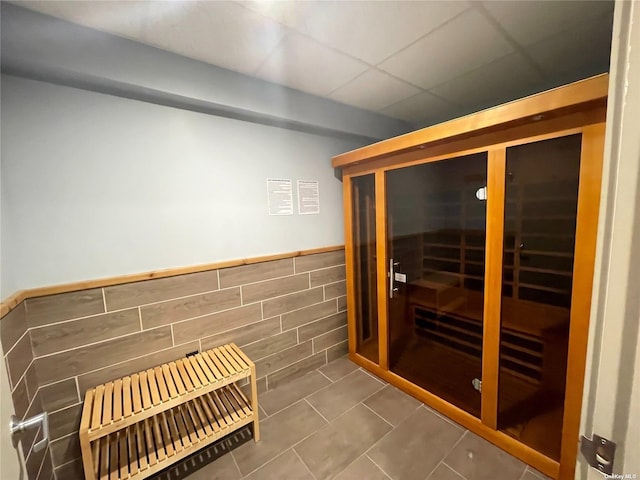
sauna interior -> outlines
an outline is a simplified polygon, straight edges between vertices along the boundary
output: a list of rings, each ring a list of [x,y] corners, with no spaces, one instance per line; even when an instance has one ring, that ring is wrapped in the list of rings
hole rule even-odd
[[[601,473],[635,474],[638,415],[637,281],[633,266],[638,264],[638,87],[640,3],[622,0],[550,0],[176,1],[4,0],[0,3],[0,400],[0,480],[382,480],[595,480]],[[615,453],[595,449],[595,434],[616,446]]]

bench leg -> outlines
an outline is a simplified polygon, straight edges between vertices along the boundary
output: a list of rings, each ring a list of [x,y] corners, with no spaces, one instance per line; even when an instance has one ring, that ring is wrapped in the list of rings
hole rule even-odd
[[[254,437],[254,441],[258,442],[260,440],[259,423],[259,416],[258,397],[257,392],[256,371],[256,367],[252,363],[251,370],[251,388],[252,396],[251,394],[252,407],[254,418],[253,425]]]
[[[91,447],[88,435],[88,433],[81,431],[79,435],[84,471],[86,480],[96,480],[95,471],[95,463],[98,459],[93,457],[93,453]]]

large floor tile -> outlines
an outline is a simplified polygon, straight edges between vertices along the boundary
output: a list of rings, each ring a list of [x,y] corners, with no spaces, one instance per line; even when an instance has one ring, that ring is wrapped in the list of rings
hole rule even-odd
[[[269,417],[260,423],[261,440],[258,442],[250,441],[233,450],[233,455],[237,462],[242,474],[246,475],[274,458],[326,424],[325,420],[312,409],[305,401],[301,401]]]
[[[527,466],[526,469],[525,475],[523,476],[523,480],[551,480],[551,477],[548,476],[539,471],[532,468],[531,466]]]
[[[462,476],[443,463],[440,463],[432,473],[428,476],[426,480],[465,480]]]
[[[328,420],[332,420],[356,405],[383,387],[383,384],[364,372],[357,370],[308,397],[309,403]]]
[[[497,478],[504,480],[519,480],[523,474],[526,467],[524,463],[471,432],[467,432],[465,436],[447,456],[444,462],[468,480],[491,480]]]
[[[354,480],[358,479],[367,480],[389,480],[388,476],[377,467],[366,455],[362,455],[344,470],[335,477],[335,480]]]
[[[314,480],[313,477],[295,452],[290,449],[270,462],[261,467],[245,478],[245,480]]]
[[[325,366],[319,369],[320,372],[325,375],[333,381],[336,381],[350,373],[358,369],[359,367],[345,356],[333,361],[329,363]]]
[[[441,460],[451,449],[463,434],[464,430],[448,422],[421,406],[416,410],[366,454],[394,480],[423,480],[437,465]]]
[[[421,405],[421,402],[403,392],[397,388],[391,385],[387,386],[367,399],[362,402],[391,424],[395,426],[399,424],[417,408]]]
[[[259,403],[266,413],[270,415],[304,398],[332,383],[325,377],[316,371],[313,371],[295,380],[278,387],[259,396]]]
[[[358,405],[353,408],[302,442],[294,448],[317,480],[332,478],[343,470],[390,430],[391,426],[363,405]]]

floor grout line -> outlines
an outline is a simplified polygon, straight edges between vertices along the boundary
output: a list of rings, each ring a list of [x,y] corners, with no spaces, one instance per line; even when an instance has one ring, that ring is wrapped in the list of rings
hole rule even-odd
[[[396,427],[388,421],[374,410],[370,407],[363,402],[365,401],[361,402],[363,406],[373,413],[382,420],[389,425],[393,429]]]
[[[317,370],[321,375],[328,379],[331,383],[335,383],[335,381],[333,380],[325,374],[319,370]],[[342,376],[341,378],[343,378]]]
[[[293,452],[302,463],[313,479],[316,480],[316,479],[315,475],[311,471],[307,465],[299,454],[295,449],[294,447],[290,447]]]
[[[393,480],[391,476],[378,464],[366,453],[364,453],[363,456],[364,456],[370,460],[383,474],[391,480]]]
[[[305,398],[304,401],[317,413],[329,424],[330,422],[330,420],[329,420],[321,413]]]

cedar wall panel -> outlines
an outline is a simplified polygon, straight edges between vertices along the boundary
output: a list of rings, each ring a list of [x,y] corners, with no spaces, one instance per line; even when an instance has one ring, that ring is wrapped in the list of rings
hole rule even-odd
[[[30,432],[23,442],[29,479],[50,480],[53,471],[58,479],[73,480],[82,478],[78,437],[79,418],[86,388],[170,361],[196,350],[205,350],[232,341],[241,346],[257,365],[259,393],[303,375],[347,353],[344,251],[335,251],[208,271],[28,299],[3,318],[1,336],[16,412],[23,417],[38,414],[43,408],[50,413],[51,443],[45,452],[32,452],[31,448],[39,432]]]

